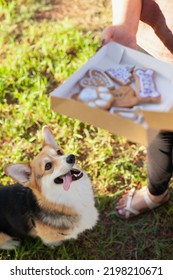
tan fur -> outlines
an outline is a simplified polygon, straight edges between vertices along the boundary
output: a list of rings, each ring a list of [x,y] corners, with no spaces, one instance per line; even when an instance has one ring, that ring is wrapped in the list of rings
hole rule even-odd
[[[19,242],[12,239],[9,235],[2,233],[0,233],[0,249],[11,250],[15,249],[19,244]]]
[[[32,162],[28,163],[11,164],[5,168],[5,173],[11,177],[16,181],[29,188],[31,188],[36,198],[38,206],[40,207],[39,216],[34,218],[33,222],[34,226],[29,233],[30,236],[36,237],[40,237],[43,242],[48,245],[58,245],[59,242],[71,238],[76,238],[79,233],[86,229],[92,228],[95,224],[97,220],[98,214],[93,202],[94,198],[91,191],[92,187],[90,184],[89,180],[84,183],[85,194],[87,186],[88,190],[87,195],[82,195],[82,184],[79,189],[79,182],[78,185],[79,191],[77,193],[74,184],[74,194],[70,192],[70,196],[65,188],[63,184],[61,187],[60,198],[64,196],[69,198],[67,200],[67,206],[62,198],[62,202],[57,197],[58,185],[55,185],[54,180],[69,173],[74,164],[66,161],[68,155],[59,154],[59,149],[52,134],[48,127],[44,127],[43,130],[44,136],[43,147],[40,153],[34,158]],[[8,236],[1,234],[0,237],[0,243],[1,245],[4,239],[4,243],[9,237]],[[50,169],[45,168],[47,163],[51,163],[53,165]],[[78,202],[82,205],[78,208],[75,207]],[[88,204],[92,211],[89,215]],[[88,198],[87,202],[85,202],[85,198]],[[10,245],[12,249],[14,244]],[[72,204],[68,202],[72,200]],[[77,210],[73,209],[73,205]],[[56,199],[54,201],[54,195]]]
[[[43,242],[43,243],[47,244],[59,242],[64,240],[65,236],[69,234],[69,231],[67,230],[62,230],[58,229],[55,227],[48,225],[47,225],[43,223],[39,220],[36,220],[35,223],[35,227],[31,230],[30,235],[34,237],[40,237]]]
[[[58,155],[56,155],[56,150],[51,147],[48,145],[46,146],[44,146],[42,151],[38,154],[30,164],[30,165],[32,169],[32,173],[30,179],[30,183],[29,181],[28,186],[32,186],[32,189],[35,189],[34,188],[38,190],[39,188],[39,182],[41,178],[45,175],[44,164],[46,159],[50,159],[51,163],[52,161],[54,165],[54,168],[58,168],[59,166],[57,159]],[[49,174],[53,171],[51,170],[46,172]]]
[[[0,233],[0,244],[3,244],[11,240],[12,239],[9,235],[2,233]]]

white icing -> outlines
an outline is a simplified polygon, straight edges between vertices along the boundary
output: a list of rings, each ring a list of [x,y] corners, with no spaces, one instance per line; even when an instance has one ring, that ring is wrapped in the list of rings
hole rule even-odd
[[[108,101],[112,99],[112,95],[107,93],[100,93],[99,95],[101,99],[106,100]]]
[[[93,107],[93,108],[97,107],[94,101],[90,101],[87,103],[89,107]]]
[[[101,99],[98,99],[94,101],[90,101],[87,103],[89,107],[93,107],[94,108],[98,107],[102,107],[102,108],[107,106],[108,104],[109,103],[105,100]]]
[[[97,91],[93,88],[91,88],[87,87],[89,88],[85,88],[80,92],[79,96],[79,100],[85,101],[94,100],[97,98],[98,98],[98,96]]]
[[[139,93],[140,97],[145,98],[150,97],[150,98],[154,97],[158,97],[161,95],[157,92],[154,81],[153,80],[153,70],[149,69],[145,71],[146,70],[139,70],[141,69],[135,71],[135,72],[139,80],[140,86],[140,88]]]
[[[133,66],[123,66],[125,67],[120,67],[117,69],[111,68],[105,71],[111,76],[111,77],[123,83],[124,84],[126,84],[130,82],[130,79],[132,75],[131,72],[133,68]]]
[[[99,99],[95,101],[95,104],[99,107],[103,107],[108,105],[106,104],[108,104],[106,100],[100,99]]]
[[[98,87],[98,86],[111,88],[115,86],[114,85],[112,81],[110,79],[102,70],[96,68],[91,68],[89,71],[89,78],[83,78],[80,82],[81,86],[86,87],[91,86]]]
[[[108,88],[106,87],[98,87],[98,91],[101,92],[109,92]]]

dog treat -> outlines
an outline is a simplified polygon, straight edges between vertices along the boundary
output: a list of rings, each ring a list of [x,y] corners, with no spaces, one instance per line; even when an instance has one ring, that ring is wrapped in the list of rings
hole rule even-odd
[[[140,113],[140,110],[143,108],[139,106],[135,106],[132,108],[127,108],[111,107],[110,112],[112,114],[114,114],[119,115],[119,116],[128,118],[136,122],[137,123],[141,123],[143,120],[143,114]]]
[[[106,110],[110,108],[114,100],[114,98],[113,96],[107,87],[99,87],[95,88],[87,87],[83,89],[82,89],[80,93],[74,95],[73,98],[73,99],[86,103],[88,106],[97,108],[95,107],[101,108]]]
[[[79,83],[82,88],[89,87],[98,87],[100,86],[110,88],[108,89],[114,88],[114,84],[111,80],[105,73],[104,71],[98,68],[92,68],[88,71],[87,76],[87,77],[82,78]]]
[[[122,66],[116,69],[114,68],[110,68],[105,71],[109,76],[110,78],[121,85],[127,85],[131,83],[131,80],[133,76],[132,77],[132,73],[134,66],[129,65],[127,66]]]
[[[113,114],[117,114],[121,116],[129,118],[133,120],[135,120],[137,116],[137,113],[135,112],[137,107],[136,105],[135,107],[126,109],[127,108],[112,107],[111,106],[110,113]]]
[[[134,71],[134,75],[136,86],[138,97],[139,101],[144,102],[160,102],[161,98],[161,96],[159,92],[157,90],[154,78],[154,71],[151,69],[145,69],[147,70],[139,69],[135,69]]]
[[[95,88],[87,87],[89,88],[84,88],[80,93],[78,96],[78,100],[82,101],[87,102],[91,100],[94,100],[98,98],[98,96],[97,92]]]
[[[138,99],[134,90],[129,86],[123,86],[119,88],[112,91],[114,98],[113,106],[118,107],[124,107],[129,108],[135,106],[137,103],[138,105]]]

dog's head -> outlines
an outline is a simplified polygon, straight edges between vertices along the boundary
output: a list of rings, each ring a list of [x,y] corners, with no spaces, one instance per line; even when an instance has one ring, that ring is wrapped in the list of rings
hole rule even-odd
[[[40,190],[46,192],[46,189],[61,187],[65,191],[69,190],[72,183],[79,180],[83,177],[83,172],[75,167],[75,157],[73,154],[65,155],[62,151],[58,146],[50,129],[46,125],[43,128],[43,147],[40,153],[34,158],[32,162],[28,163],[23,163],[11,164],[7,166],[4,170],[7,175],[11,177],[16,181],[26,186]]]

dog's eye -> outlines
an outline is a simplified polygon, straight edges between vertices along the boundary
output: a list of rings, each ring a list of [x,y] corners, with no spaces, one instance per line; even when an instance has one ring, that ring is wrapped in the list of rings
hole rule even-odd
[[[45,165],[45,170],[50,170],[52,167],[52,163],[51,162],[47,162]]]
[[[63,155],[63,152],[61,150],[57,150],[57,155]]]

